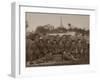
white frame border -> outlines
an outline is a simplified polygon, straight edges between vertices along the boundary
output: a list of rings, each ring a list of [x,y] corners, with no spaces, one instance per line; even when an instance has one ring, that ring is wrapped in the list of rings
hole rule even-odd
[[[54,72],[54,74],[65,73],[67,74],[72,73],[78,73],[76,72],[81,73],[94,72],[96,67],[96,57],[95,57],[96,53],[94,56],[95,58],[93,58],[93,63],[92,67],[90,64],[90,66],[84,65],[82,65],[89,68],[85,68],[81,67],[83,66],[79,67],[83,69],[80,69],[78,71],[74,70],[72,70],[71,71],[72,68],[73,66],[68,67],[70,66],[67,67],[68,68],[66,73],[66,67],[66,66],[62,66],[56,67],[55,66],[45,67],[45,70],[44,67],[36,68],[32,69],[36,71],[33,72],[37,74],[37,75],[30,73],[26,73],[25,70],[23,69],[23,65],[21,65],[22,61],[22,58],[20,57],[23,56],[21,53],[21,56],[20,55],[20,51],[22,51],[21,48],[20,44],[21,44],[20,38],[21,38],[23,34],[21,33],[25,32],[21,29],[23,29],[22,26],[24,25],[21,25],[21,22],[24,22],[20,19],[23,18],[19,16],[24,13],[21,13],[22,9],[21,11],[21,7],[25,7],[23,6],[29,7],[44,8],[50,9],[48,8],[57,9],[70,9],[68,10],[72,9],[73,12],[73,8],[75,10],[82,10],[93,12],[92,22],[94,23],[90,24],[91,28],[89,29],[91,30],[90,35],[91,33],[90,37],[91,35],[90,43],[92,43],[92,46],[90,46],[91,48],[91,52],[94,53],[95,51],[95,41],[97,41],[93,38],[95,38],[96,28],[95,29],[96,25],[95,23],[96,15],[95,16],[96,9],[94,8],[89,8],[83,7],[73,6],[67,5],[69,6],[61,6],[63,5],[58,6],[54,6],[48,7],[47,5],[45,6],[46,5],[42,6],[35,5],[33,6],[32,4],[20,3],[14,3],[16,2],[12,3],[12,22],[11,27],[12,25],[12,31],[11,35],[12,39],[11,38],[12,42],[11,57],[12,57],[11,64],[11,75],[14,77],[29,76],[35,76],[42,75],[46,75],[46,73],[42,73],[44,72],[48,72],[48,68],[49,69],[49,73],[47,74],[52,75],[51,74],[53,75]],[[64,69],[62,70],[58,71],[60,70],[58,69]],[[77,67],[76,64],[74,67]],[[29,69],[27,70],[26,71],[27,71],[31,70]],[[94,44],[94,48],[93,46]],[[71,69],[69,70],[68,69]]]

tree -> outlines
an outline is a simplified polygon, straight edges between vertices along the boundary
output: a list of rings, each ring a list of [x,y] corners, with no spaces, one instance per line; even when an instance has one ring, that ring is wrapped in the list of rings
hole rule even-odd
[[[28,28],[28,22],[26,20],[26,28]]]
[[[44,28],[48,26],[43,25],[45,26],[39,26],[37,27],[35,32],[38,33],[46,34],[46,33],[50,32],[49,28]]]
[[[71,23],[68,23],[68,27],[71,29],[72,26]]]

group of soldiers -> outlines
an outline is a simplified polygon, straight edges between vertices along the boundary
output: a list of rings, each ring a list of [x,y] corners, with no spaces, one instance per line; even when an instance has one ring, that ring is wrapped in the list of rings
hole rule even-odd
[[[77,38],[76,36],[66,35],[61,35],[63,36],[57,35],[35,35],[34,38],[30,39],[32,38],[27,38],[26,41],[26,62],[30,62],[30,64],[38,63],[42,63],[50,61],[53,62],[53,61],[56,62],[58,61],[59,62],[73,61],[74,62],[89,62],[89,44],[85,38],[84,40],[84,36],[81,36],[81,38]]]

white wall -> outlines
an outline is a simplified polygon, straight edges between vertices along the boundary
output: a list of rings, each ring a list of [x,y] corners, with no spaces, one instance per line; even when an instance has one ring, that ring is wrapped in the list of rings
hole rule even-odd
[[[67,5],[65,4],[76,5],[81,6],[81,5],[89,7],[87,6],[94,6],[98,9],[97,14],[97,18],[96,20],[97,24],[96,28],[97,32],[96,40],[95,44],[96,42],[96,53],[98,53],[97,60],[98,64],[97,62],[97,71],[96,73],[84,74],[85,73],[81,74],[68,74],[60,76],[56,76],[58,75],[54,76],[39,77],[37,78],[38,77],[23,78],[21,79],[23,80],[98,80],[100,79],[99,74],[100,76],[100,67],[99,69],[100,65],[100,57],[99,59],[100,53],[99,49],[100,41],[99,43],[100,39],[100,35],[99,37],[100,31],[100,22],[99,24],[100,18],[100,3],[99,3],[100,1],[98,0],[26,0],[26,3],[27,2],[31,3],[32,2],[34,4],[45,4],[43,3],[56,5],[58,4],[62,4]],[[0,14],[0,80],[13,80],[15,79],[9,76],[10,72],[11,68],[10,70],[11,64],[11,2],[14,1],[18,1],[16,0],[1,0],[0,5],[0,11],[1,9]],[[25,1],[25,0],[17,0],[20,1]],[[20,79],[18,79],[18,80],[22,80]]]

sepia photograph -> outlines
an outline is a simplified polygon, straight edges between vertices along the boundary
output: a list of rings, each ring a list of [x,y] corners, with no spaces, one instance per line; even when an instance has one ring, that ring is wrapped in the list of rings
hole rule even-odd
[[[46,13],[30,12],[26,12],[25,15],[25,30],[26,28],[25,37],[25,42],[26,48],[25,46],[26,54],[25,52],[26,58],[25,59],[26,67],[49,66],[70,65],[81,65],[90,64],[90,17],[89,15],[75,14],[68,14],[50,13]]]

